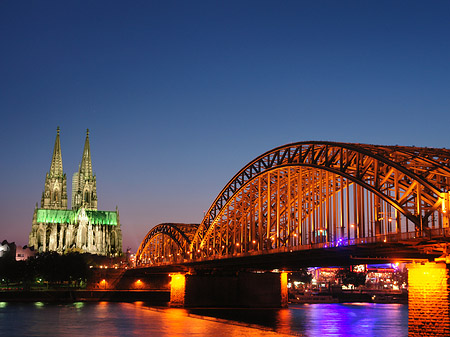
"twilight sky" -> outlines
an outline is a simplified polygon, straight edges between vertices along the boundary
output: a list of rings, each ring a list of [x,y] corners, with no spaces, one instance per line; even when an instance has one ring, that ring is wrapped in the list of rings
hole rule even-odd
[[[57,125],[61,128],[63,167],[67,177],[70,199],[71,178],[81,160],[86,128],[90,129],[91,150],[100,210],[114,210],[118,204],[122,225],[124,250],[128,247],[135,251],[148,231],[160,222],[200,223],[203,215],[228,180],[247,163],[264,152],[290,142],[316,140],[450,148],[450,1],[209,1],[31,1],[1,0],[0,5],[0,159],[0,240],[14,241],[19,245],[27,245],[35,203],[40,201],[46,174],[49,170]]]

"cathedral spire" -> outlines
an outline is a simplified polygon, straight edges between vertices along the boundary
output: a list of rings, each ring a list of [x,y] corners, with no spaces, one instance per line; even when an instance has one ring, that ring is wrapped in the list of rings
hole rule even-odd
[[[57,133],[53,151],[52,159],[50,169],[46,176],[44,190],[41,200],[41,207],[45,209],[63,209],[67,207],[66,176],[63,171],[60,138],[60,130],[57,126]]]
[[[86,177],[90,177],[93,175],[92,168],[92,164],[90,151],[89,136],[89,129],[87,129],[85,143],[82,158],[80,167],[79,172],[85,176]]]
[[[58,125],[57,130],[57,134],[54,146],[53,154],[49,174],[52,177],[58,177],[63,175],[62,157],[61,153],[60,138],[60,129]]]
[[[87,129],[85,143],[81,163],[77,172],[74,173],[72,181],[72,209],[78,209],[83,206],[88,210],[97,210],[96,176],[93,174],[89,138],[89,129]]]

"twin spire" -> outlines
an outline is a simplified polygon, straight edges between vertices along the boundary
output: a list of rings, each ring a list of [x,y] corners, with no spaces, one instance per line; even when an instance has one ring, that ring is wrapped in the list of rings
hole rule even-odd
[[[63,176],[63,171],[62,158],[60,140],[60,129],[58,125],[57,131],[51,164],[49,175],[52,176]],[[90,151],[89,136],[89,129],[86,130],[86,136],[83,153],[81,163],[79,170],[84,175],[92,175],[92,164]]]
[[[97,209],[96,177],[93,174],[89,140],[89,129],[87,129],[86,136],[81,163],[77,172],[73,175],[72,184],[72,209],[77,209],[83,206],[89,209]],[[60,190],[65,190],[65,174],[63,173],[62,158],[60,140],[60,129],[58,126],[50,170],[47,175],[47,179],[60,178],[64,177],[64,183],[62,180],[60,185],[64,185],[57,189]],[[63,196],[59,198],[56,196],[52,199],[52,196],[57,192],[52,190],[51,186],[55,186],[56,185],[49,182],[46,185],[43,195],[50,195],[50,200],[60,200]],[[59,208],[65,208],[64,205],[55,204],[51,202],[49,203],[43,203],[47,206],[53,206]],[[67,195],[66,197],[66,206],[67,204]]]

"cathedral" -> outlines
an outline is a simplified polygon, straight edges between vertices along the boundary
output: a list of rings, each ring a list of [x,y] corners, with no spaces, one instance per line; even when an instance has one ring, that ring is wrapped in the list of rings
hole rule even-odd
[[[36,204],[33,216],[31,232],[29,236],[29,246],[40,252],[54,251],[61,253],[75,251],[107,256],[117,256],[122,254],[122,236],[118,208],[114,211],[97,211],[97,200],[96,177],[93,173],[89,140],[89,130],[87,130],[82,158],[78,171],[74,173],[72,181],[71,209],[67,209],[68,203],[66,176],[63,170],[59,130],[58,126],[50,169],[45,178],[45,185],[41,200],[41,208]]]

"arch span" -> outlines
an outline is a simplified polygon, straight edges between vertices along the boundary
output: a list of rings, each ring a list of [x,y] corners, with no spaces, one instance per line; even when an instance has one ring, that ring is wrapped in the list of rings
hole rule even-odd
[[[450,150],[399,146],[391,146],[313,141],[288,144],[271,150],[252,160],[230,180],[215,199],[199,225],[173,224],[161,224],[153,228],[144,239],[137,253],[137,261],[175,262],[177,256],[194,260],[207,257],[214,259],[241,253],[269,253],[287,249],[305,249],[318,246],[325,247],[380,241],[410,239],[433,229],[449,228],[450,198]]]
[[[199,224],[167,223],[162,223],[152,228],[147,234],[137,250],[136,257],[136,261],[138,265],[143,264],[150,264],[153,262],[159,262],[165,259],[173,260],[172,256],[177,256],[182,258],[186,257],[187,252],[192,239],[198,228]]]
[[[448,219],[445,213],[448,208],[448,192],[450,188],[449,150],[412,147],[388,146],[326,142],[300,142],[279,147],[265,153],[250,162],[233,177],[219,194],[207,212],[189,247],[197,256],[222,255],[239,252],[277,248],[281,246],[304,245],[320,242],[332,242],[336,244],[341,240],[367,238],[394,233],[405,233],[430,227],[448,227]]]

